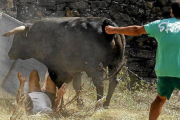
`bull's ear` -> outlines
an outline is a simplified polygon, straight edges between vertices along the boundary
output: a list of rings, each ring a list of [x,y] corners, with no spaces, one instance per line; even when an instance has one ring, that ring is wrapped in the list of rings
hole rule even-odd
[[[114,34],[107,34],[105,30],[105,27],[109,25],[114,26],[118,26],[110,19],[105,19],[102,25],[102,29],[103,33],[108,41],[111,42],[113,40],[114,36]]]
[[[103,24],[106,26],[110,25],[111,26],[118,27],[118,25],[110,19],[105,19]]]
[[[106,26],[110,25],[111,26],[118,27],[118,25],[110,19],[108,19],[106,18],[103,23],[102,26],[102,30],[106,35],[105,28]]]
[[[27,37],[30,30],[29,26],[28,28],[27,26],[25,29],[25,36]]]
[[[30,30],[33,25],[34,24],[26,23],[25,26],[26,26],[25,29],[25,36],[27,37]]]

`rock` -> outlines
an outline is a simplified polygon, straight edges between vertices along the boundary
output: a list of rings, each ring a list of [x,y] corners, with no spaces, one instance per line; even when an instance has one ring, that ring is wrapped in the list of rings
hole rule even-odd
[[[149,72],[151,71],[144,72],[146,71],[140,71],[142,72],[137,71],[139,72],[135,72],[138,76],[142,77],[142,79],[145,77],[149,76]]]
[[[148,8],[152,9],[154,4],[154,2],[152,1],[148,2],[146,4]]]
[[[157,81],[156,77],[152,77],[154,78],[144,78],[145,81],[153,84],[157,82]]]
[[[58,11],[56,12],[51,14],[50,17],[65,17],[65,11]]]
[[[37,0],[19,0],[20,3],[28,3],[26,2],[31,3],[37,4]]]
[[[147,61],[145,66],[149,68],[152,68],[152,70],[155,66],[155,59],[151,59]]]
[[[56,0],[37,0],[38,4],[40,5],[44,5],[51,6],[56,4]]]
[[[124,3],[125,0],[113,0],[113,2]]]
[[[155,53],[153,51],[147,50],[140,50],[136,53],[136,57],[145,58],[154,58],[155,57]]]
[[[124,7],[123,6],[118,4],[117,2],[113,2],[109,8],[111,11],[112,12],[115,14],[119,12],[123,13],[124,11]]]
[[[144,37],[136,37],[136,42],[145,42],[147,39]]]
[[[132,16],[136,16],[139,12],[138,6],[132,5],[131,5],[127,7],[126,5],[125,10],[125,11],[128,15]]]
[[[94,16],[88,13],[86,14],[81,14],[81,17],[92,17]]]
[[[113,19],[117,20],[121,20],[122,22],[126,22],[131,21],[131,19],[127,14],[119,13],[120,14],[115,14],[113,17],[112,15]]]
[[[58,4],[59,3],[69,3],[79,1],[77,0],[56,0]]]
[[[131,48],[128,48],[127,50],[128,52],[127,53],[130,57],[143,58],[150,58],[148,59],[152,58],[155,58],[155,52],[150,50],[143,50]]]
[[[14,7],[15,6],[21,5],[20,4],[19,0],[13,0]]]
[[[33,17],[36,13],[36,11],[37,9],[35,5],[27,4],[25,5],[21,5],[19,6],[18,19],[21,20],[26,20],[34,18]]]
[[[79,9],[79,11],[81,14],[85,14],[90,13],[90,9]]]
[[[127,64],[129,64],[133,62],[138,62],[138,63],[142,61],[142,59],[129,57],[127,59]]]
[[[70,3],[69,7],[70,5],[70,8],[75,9],[88,9],[89,7],[88,3],[82,1],[78,2]]]
[[[80,15],[78,11],[74,10],[67,10],[66,12],[66,16],[69,17],[79,17]]]
[[[157,77],[154,69],[150,74],[149,78],[150,77],[155,78]]]
[[[148,18],[150,16],[151,10],[147,9],[149,10],[146,10],[144,15]]]
[[[0,0],[0,8],[2,9],[6,8],[7,3],[8,4],[7,0]]]
[[[48,9],[44,7],[40,9],[39,9],[38,13],[44,16],[50,16],[53,12],[48,10]]]
[[[97,8],[97,9],[101,8],[105,8],[109,5],[105,2],[103,1],[91,1],[90,3],[91,5],[92,10],[93,9]]]
[[[113,1],[111,0],[102,0],[108,3],[111,3]]]
[[[155,7],[152,9],[152,13],[153,12],[155,13],[160,12],[160,7]]]
[[[158,0],[159,4],[163,5],[164,7],[167,3],[168,5],[169,0]]]
[[[133,63],[127,64],[128,68],[132,71],[143,71],[143,70],[139,64],[140,63],[134,62]]]
[[[129,69],[129,70],[133,71],[137,73],[137,72],[142,73],[150,74],[148,73],[152,71],[153,70],[140,65],[139,63],[135,62],[132,63],[128,64],[127,65]],[[143,74],[143,76],[144,76],[144,75]]]
[[[0,0],[0,8],[3,9],[7,9],[5,10],[9,9],[9,10],[14,7],[13,4],[13,0]]]
[[[139,1],[141,0],[129,0],[129,3],[133,3],[140,2],[143,0]]]
[[[58,5],[57,6],[57,10],[59,11],[63,11],[66,6],[66,4],[60,4]]]
[[[171,7],[167,6],[169,7],[163,7],[162,10],[164,14],[170,14],[170,11]]]
[[[96,16],[98,17],[103,17],[110,18],[110,15],[107,13],[101,13]]]

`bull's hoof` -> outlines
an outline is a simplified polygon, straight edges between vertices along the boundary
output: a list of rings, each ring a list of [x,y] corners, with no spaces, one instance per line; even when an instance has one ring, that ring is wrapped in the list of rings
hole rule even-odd
[[[109,103],[105,102],[103,105],[103,106],[105,109],[109,109],[110,107],[109,108]]]
[[[109,109],[111,107],[107,106],[103,106],[105,110],[106,109]]]
[[[79,99],[77,102],[77,107],[79,110],[83,109],[84,105],[84,103],[82,99]]]
[[[106,99],[106,97],[104,97],[100,99],[95,103],[95,110],[103,108],[103,105]]]

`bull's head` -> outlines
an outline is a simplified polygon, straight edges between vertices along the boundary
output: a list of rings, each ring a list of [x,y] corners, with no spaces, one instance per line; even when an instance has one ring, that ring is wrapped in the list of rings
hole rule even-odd
[[[19,58],[22,59],[28,59],[29,54],[27,48],[28,48],[27,35],[28,32],[26,27],[25,26],[22,26],[15,28],[12,30],[3,35],[2,36],[6,37],[14,34],[14,37],[12,46],[8,54],[10,58],[10,59],[14,59],[15,60]]]

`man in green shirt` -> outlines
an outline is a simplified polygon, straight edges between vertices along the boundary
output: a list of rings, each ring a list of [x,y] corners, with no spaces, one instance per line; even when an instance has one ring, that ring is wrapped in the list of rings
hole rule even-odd
[[[143,34],[147,34],[151,37],[153,37],[157,40],[158,44],[158,46],[156,56],[156,60],[155,71],[158,79],[157,88],[158,94],[156,98],[151,105],[149,116],[149,120],[157,120],[157,119],[161,112],[163,104],[165,103],[166,99],[170,100],[169,99],[174,89],[179,89],[180,91],[180,11],[180,0],[178,1],[179,0],[172,2],[171,17],[172,18],[167,19],[159,20],[152,22],[143,26],[136,26],[118,27],[106,26],[105,31],[106,29],[106,33],[110,34],[114,34],[118,33],[119,34],[123,34],[133,36],[137,36]]]

